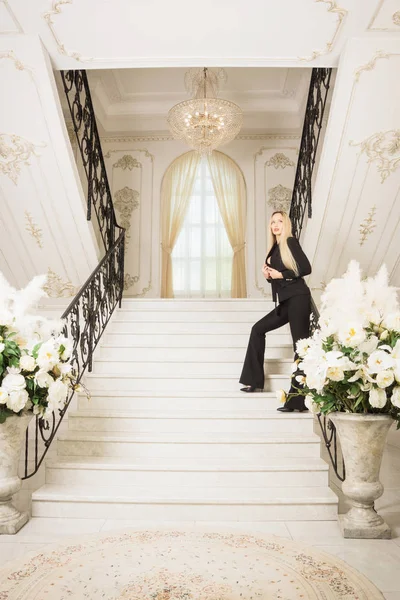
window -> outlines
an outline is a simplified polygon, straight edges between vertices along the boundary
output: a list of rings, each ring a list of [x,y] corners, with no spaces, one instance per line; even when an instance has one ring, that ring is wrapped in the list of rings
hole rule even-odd
[[[185,220],[172,254],[173,268],[173,287],[175,297],[231,297],[232,260],[233,252],[227,236],[214,192],[211,176],[206,159],[203,159],[199,166],[191,199]]]

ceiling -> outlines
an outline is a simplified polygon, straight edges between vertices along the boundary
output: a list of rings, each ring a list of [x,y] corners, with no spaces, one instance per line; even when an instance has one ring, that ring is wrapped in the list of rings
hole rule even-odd
[[[89,81],[97,118],[103,133],[110,135],[132,132],[168,132],[167,115],[172,106],[191,97],[185,88],[184,80],[187,68],[155,68],[153,69],[124,69],[92,70],[88,72]],[[310,68],[225,68],[227,79],[220,87],[219,96],[238,104],[244,112],[244,121],[242,132],[271,132],[284,131],[297,133],[302,126],[311,70]]]

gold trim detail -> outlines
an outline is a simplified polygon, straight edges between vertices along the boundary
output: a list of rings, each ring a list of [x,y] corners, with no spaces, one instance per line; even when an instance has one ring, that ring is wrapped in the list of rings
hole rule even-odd
[[[67,4],[72,4],[74,0],[53,0],[52,9],[48,11],[42,15],[48,26],[55,42],[57,46],[59,53],[66,56],[74,59],[80,62],[92,61],[94,59],[91,57],[83,57],[80,53],[72,51],[67,50],[64,44],[60,40],[55,31],[53,17],[62,13],[62,7]]]
[[[26,224],[25,228],[35,240],[40,249],[44,248],[43,247],[42,236],[42,229],[34,222],[32,214],[25,210],[25,214]]]
[[[281,168],[284,169],[287,167],[294,167],[295,165],[294,161],[293,161],[283,153],[279,152],[278,152],[268,160],[265,164],[270,167],[271,166],[277,169]]]
[[[120,143],[151,142],[155,142],[176,141],[172,136],[166,135],[149,134],[145,136],[102,137],[101,140],[104,143]],[[301,139],[301,135],[297,134],[280,135],[274,134],[240,134],[234,140],[297,140]],[[103,156],[106,158],[111,158],[109,152]],[[121,150],[117,149],[113,152],[118,152]]]
[[[388,59],[391,55],[388,53],[382,50],[378,50],[371,60],[367,63],[359,67],[355,72],[355,81],[358,82],[360,78],[362,72],[367,71],[372,71],[374,68],[378,59]]]
[[[28,70],[26,66],[17,58],[13,50],[8,50],[10,51],[0,52],[0,59],[8,59],[12,60],[16,69],[21,71],[24,70]]]
[[[78,290],[72,283],[70,280],[63,281],[59,275],[57,275],[49,266],[47,276],[47,281],[43,288],[49,297],[56,298],[61,298],[75,296]]]
[[[328,5],[328,12],[332,13],[337,15],[337,23],[331,40],[326,43],[325,47],[321,50],[317,50],[312,52],[311,56],[307,57],[299,57],[299,60],[309,62],[314,60],[318,57],[325,54],[329,54],[332,50],[337,37],[339,33],[344,21],[348,13],[346,9],[339,7],[338,6],[335,0],[314,0],[318,3],[322,2]]]
[[[292,190],[280,184],[268,190],[268,194],[269,198],[267,204],[273,208],[273,210],[282,210],[287,212],[289,210],[292,196]]]
[[[122,189],[118,190],[115,194],[114,206],[120,215],[120,225],[125,228],[125,252],[129,245],[130,239],[131,219],[133,211],[139,207],[139,192],[126,186]]]
[[[367,239],[372,233],[376,227],[375,217],[376,209],[375,204],[369,211],[368,215],[360,225],[359,228],[360,237],[359,246],[363,246]]]
[[[44,143],[38,144],[29,141],[21,136],[13,134],[0,134],[0,172],[9,177],[16,186],[17,184],[22,165],[30,166],[29,159],[33,156],[39,157],[40,155],[35,148],[46,146]]]
[[[124,170],[128,169],[131,171],[135,168],[142,168],[142,164],[135,158],[132,156],[127,154],[127,155],[122,156],[117,162],[112,165],[115,168],[121,168]]]
[[[400,166],[400,129],[398,130],[389,130],[382,132],[375,133],[365,140],[359,143],[349,140],[349,146],[360,146],[360,152],[367,155],[369,163],[377,162],[377,169],[381,176],[381,184]]]
[[[400,26],[400,11],[396,11],[392,16],[392,20],[393,22],[396,26]]]

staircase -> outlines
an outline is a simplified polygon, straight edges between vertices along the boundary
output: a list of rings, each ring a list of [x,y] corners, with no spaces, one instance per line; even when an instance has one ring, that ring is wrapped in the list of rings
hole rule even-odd
[[[39,517],[110,518],[163,521],[216,521],[333,520],[337,518],[337,496],[328,488],[328,465],[320,457],[320,439],[313,431],[312,414],[281,414],[276,411],[275,390],[288,387],[293,351],[288,327],[267,335],[265,393],[242,394],[238,383],[251,326],[273,307],[267,300],[123,300],[122,308],[115,313],[95,357],[93,372],[85,378],[92,395],[91,401],[81,396],[76,411],[69,411],[67,432],[58,435],[57,456],[46,462],[46,483],[32,496],[32,515]]]

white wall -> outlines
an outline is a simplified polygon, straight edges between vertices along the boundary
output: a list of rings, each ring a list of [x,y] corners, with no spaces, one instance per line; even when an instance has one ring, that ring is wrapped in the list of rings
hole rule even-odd
[[[339,66],[324,145],[314,191],[314,216],[307,226],[304,238],[304,247],[313,264],[313,272],[310,278],[311,284],[316,286],[344,273],[350,259],[358,260],[366,274],[374,274],[383,263],[387,264],[391,283],[400,287],[400,136],[400,38],[388,37],[350,40]]]
[[[130,239],[126,256],[126,278],[127,288],[125,294],[132,297],[160,297],[160,192],[162,179],[166,169],[176,157],[189,150],[183,142],[166,140],[149,135],[147,139],[141,138],[102,138],[102,146],[114,201],[125,198],[125,206],[129,206],[124,218],[117,206],[118,222],[128,219],[130,226]],[[296,136],[255,136],[246,136],[220,148],[224,152],[237,162],[245,178],[247,193],[247,237],[246,241],[247,287],[249,298],[269,295],[269,288],[261,274],[261,268],[265,257],[267,222],[272,211],[271,198],[291,197],[300,138]]]
[[[98,263],[98,253],[91,226],[85,219],[85,199],[81,188],[61,111],[50,63],[46,52],[37,36],[0,36],[0,76],[1,81],[0,114],[0,269],[14,286],[24,287],[33,276],[42,273],[50,273],[47,290],[48,294],[53,297],[73,296]]]

